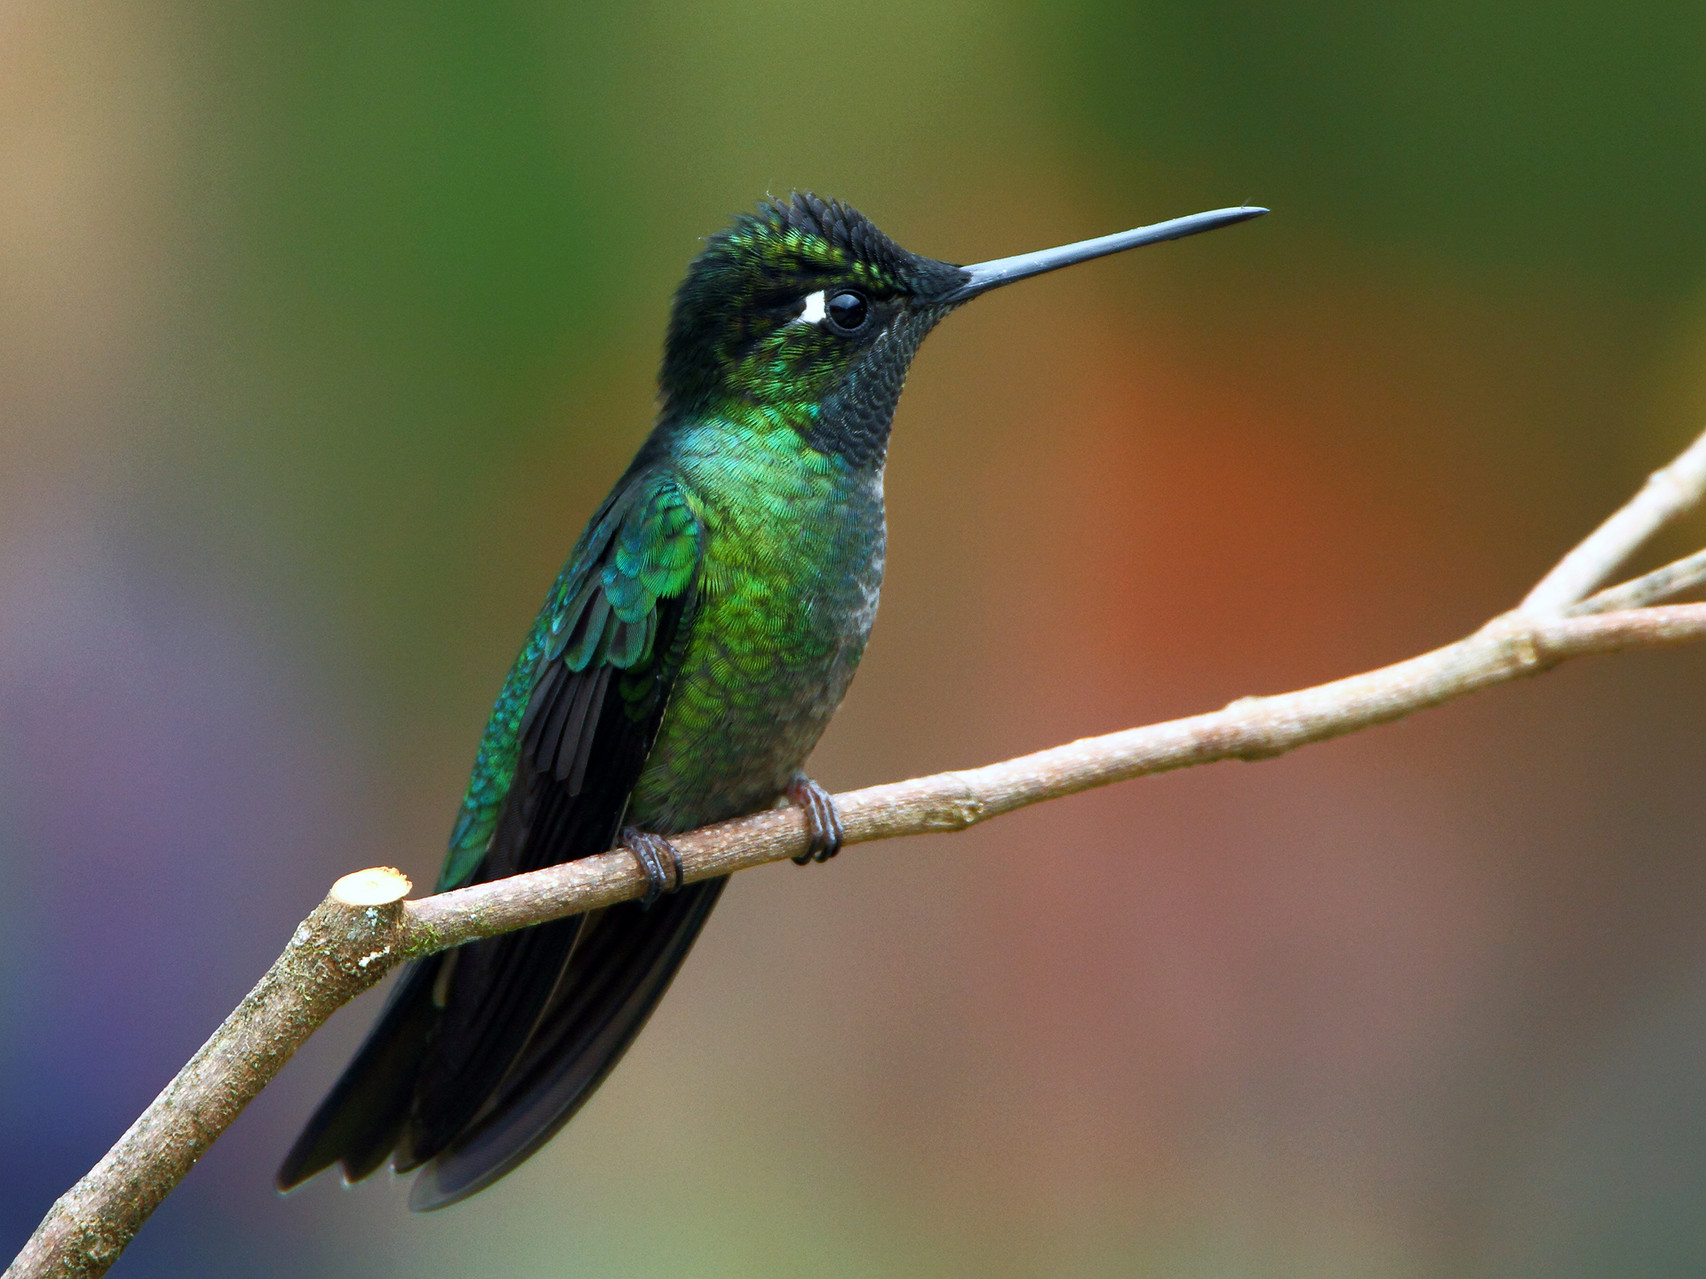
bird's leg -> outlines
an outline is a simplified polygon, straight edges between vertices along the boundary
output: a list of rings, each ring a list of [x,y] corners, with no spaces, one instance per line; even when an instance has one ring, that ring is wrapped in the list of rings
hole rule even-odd
[[[809,841],[807,852],[792,859],[796,864],[804,865],[811,861],[824,862],[836,855],[845,841],[845,830],[832,796],[816,782],[800,771],[783,793],[789,802],[804,811],[807,822]]]
[[[640,902],[641,908],[646,909],[664,893],[680,890],[684,882],[684,869],[680,856],[669,840],[662,836],[630,826],[623,829],[620,836],[620,842],[632,852],[647,877],[648,887]]]

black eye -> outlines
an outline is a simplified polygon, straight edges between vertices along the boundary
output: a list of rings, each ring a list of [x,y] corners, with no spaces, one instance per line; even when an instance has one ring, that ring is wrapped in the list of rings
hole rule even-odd
[[[858,330],[865,324],[869,309],[867,301],[862,295],[851,291],[844,291],[831,296],[825,305],[826,314],[830,322],[837,330],[850,333]]]

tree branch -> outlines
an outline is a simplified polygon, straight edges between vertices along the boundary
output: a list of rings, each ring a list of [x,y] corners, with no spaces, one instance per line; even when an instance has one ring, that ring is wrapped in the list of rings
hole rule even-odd
[[[1706,639],[1706,604],[1654,605],[1706,580],[1706,551],[1587,598],[1658,529],[1699,502],[1706,487],[1706,434],[1553,568],[1520,605],[1464,639],[1394,665],[1291,693],[1239,699],[1222,710],[1078,741],[987,766],[877,786],[836,796],[849,844],[968,827],[1018,808],[1122,780],[1227,759],[1257,760],[1395,719],[1584,656]],[[280,959],[98,1165],[56,1203],[3,1278],[38,1279],[102,1275],[192,1165],[329,1015],[402,962],[471,941],[641,896],[647,880],[630,851],[616,851],[415,901],[404,901],[410,883],[397,871],[378,869],[345,876],[294,934]],[[788,807],[672,837],[689,882],[796,856],[808,847],[804,816]]]
[[[1706,551],[1700,551],[1680,559],[1621,585],[1603,590],[1565,610],[1572,615],[1607,612],[1641,607],[1689,591],[1706,582]]]
[[[1577,603],[1610,578],[1656,531],[1696,505],[1706,487],[1706,434],[1700,436],[1671,463],[1650,475],[1640,491],[1561,560],[1523,599],[1520,610],[1533,613],[1555,612]]]

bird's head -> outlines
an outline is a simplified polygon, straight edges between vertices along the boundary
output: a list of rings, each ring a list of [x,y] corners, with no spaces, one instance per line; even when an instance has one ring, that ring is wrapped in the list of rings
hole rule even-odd
[[[1051,250],[964,267],[916,255],[898,246],[849,205],[799,191],[785,200],[770,199],[710,239],[676,294],[660,380],[664,417],[678,420],[714,414],[756,429],[787,427],[799,432],[811,447],[841,455],[856,465],[882,463],[893,412],[910,363],[924,337],[950,310],[993,287],[1095,256],[1256,216],[1262,209],[1223,210]]]

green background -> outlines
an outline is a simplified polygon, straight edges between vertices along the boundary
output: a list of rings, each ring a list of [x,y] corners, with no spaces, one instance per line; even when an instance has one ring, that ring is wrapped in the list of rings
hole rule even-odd
[[[700,239],[765,193],[805,187],[852,201],[910,249],[967,262],[1244,200],[1273,206],[1269,219],[1005,290],[944,324],[916,363],[890,457],[890,580],[866,667],[812,766],[834,788],[955,767],[1370,667],[1451,639],[1507,605],[1706,419],[1706,9],[1686,4],[852,4],[22,3],[0,8],[0,865],[0,1252],[15,1246],[237,1000],[337,873],[390,862],[430,881],[487,706],[552,573],[645,431],[669,294]],[[766,868],[739,879],[646,1036],[581,1117],[525,1169],[462,1208],[414,1219],[400,1183],[271,1192],[271,1167],[370,1019],[376,996],[335,1018],[189,1177],[114,1275],[1664,1276],[1706,1269],[1706,860],[1700,852],[1701,652],[1601,660],[1281,760],[1162,777],[1016,815],[976,832],[855,850],[825,869]],[[1692,550],[1701,520],[1653,552]]]

